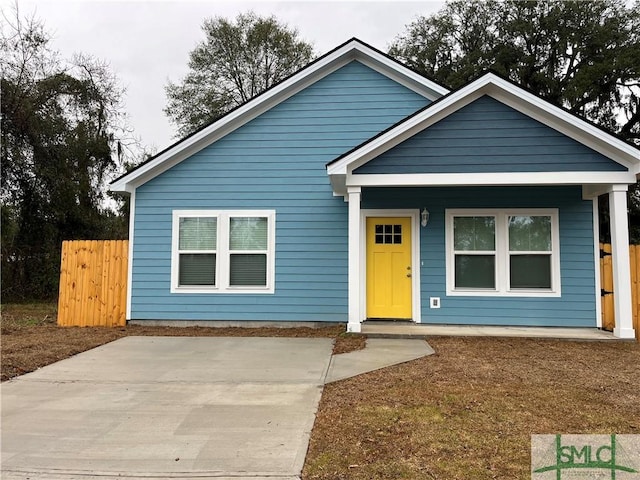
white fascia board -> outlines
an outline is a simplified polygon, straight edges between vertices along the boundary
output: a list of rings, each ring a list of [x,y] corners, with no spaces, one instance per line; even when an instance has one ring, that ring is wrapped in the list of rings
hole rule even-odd
[[[579,142],[584,145],[621,164],[636,174],[640,173],[640,150],[630,145],[614,136],[603,131],[597,127],[550,103],[525,90],[519,88],[499,77],[492,75],[492,88],[488,89],[487,94],[499,101]]]
[[[449,93],[448,89],[399,64],[395,61],[375,51],[371,50],[364,45],[358,43],[355,45],[356,57],[355,59],[367,66],[387,76],[393,80],[433,101]]]
[[[498,173],[447,173],[425,174],[346,174],[346,187],[357,186],[363,187],[382,186],[388,187],[399,186],[492,186],[527,185],[563,185],[612,184],[635,184],[635,175],[627,172],[500,172]]]
[[[207,127],[186,139],[165,152],[147,164],[139,168],[130,174],[112,183],[110,187],[111,191],[128,191],[142,184],[238,128],[316,81],[318,72],[328,75],[353,59],[349,52],[349,44],[318,62],[299,74],[294,76],[275,87],[238,108]]]
[[[447,89],[425,78],[396,62],[371,49],[357,40],[353,40],[310,66],[228,114],[217,121],[171,148],[147,164],[111,184],[109,188],[113,191],[131,191],[137,187],[226,135],[322,78],[352,61],[357,60],[382,74],[395,80],[431,100],[448,93]]]
[[[538,97],[508,82],[493,74],[487,74],[474,82],[452,93],[446,98],[371,141],[333,164],[327,166],[327,175],[347,174],[402,142],[486,94],[549,126],[629,168],[630,172],[634,174],[640,173],[640,151],[632,146]]]

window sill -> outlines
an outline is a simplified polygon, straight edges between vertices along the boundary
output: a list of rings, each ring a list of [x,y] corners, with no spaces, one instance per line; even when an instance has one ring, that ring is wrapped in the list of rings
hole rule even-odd
[[[231,287],[225,289],[221,289],[216,287],[171,287],[171,293],[180,294],[274,294],[274,288],[264,287],[260,288],[256,287],[247,288]]]
[[[543,290],[524,290],[499,291],[497,290],[447,290],[446,295],[449,296],[496,297],[506,297],[510,298],[523,297],[546,297],[548,298],[561,297],[561,291]]]

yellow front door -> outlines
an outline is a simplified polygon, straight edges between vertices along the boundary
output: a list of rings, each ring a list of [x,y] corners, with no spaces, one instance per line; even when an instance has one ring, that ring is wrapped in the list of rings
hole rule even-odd
[[[386,217],[368,217],[366,221],[366,237],[367,249],[366,254],[367,300],[367,318],[396,319],[412,319],[412,284],[411,245],[411,219],[407,217],[398,218]]]

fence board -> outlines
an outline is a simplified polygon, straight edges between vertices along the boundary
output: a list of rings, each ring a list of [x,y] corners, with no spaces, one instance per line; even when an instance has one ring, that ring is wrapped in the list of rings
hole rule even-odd
[[[602,311],[602,328],[611,331],[615,328],[614,300],[613,270],[611,255],[603,255],[600,260],[601,288],[606,292],[613,292],[612,294],[606,294],[601,297]],[[632,321],[636,335],[636,339],[640,341],[640,265],[640,245],[629,245],[631,280],[632,306]],[[611,244],[600,244],[601,251],[611,254]]]
[[[80,241],[63,241],[62,248],[59,300],[58,305],[58,326],[103,326],[107,327],[124,326],[126,322],[126,305],[128,246],[128,240]]]

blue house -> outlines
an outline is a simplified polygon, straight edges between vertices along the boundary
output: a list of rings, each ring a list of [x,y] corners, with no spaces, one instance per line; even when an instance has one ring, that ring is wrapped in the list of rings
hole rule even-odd
[[[600,327],[598,195],[609,196],[615,288],[616,337],[633,339],[626,192],[640,171],[640,151],[614,136],[490,72],[454,92],[418,74],[375,49],[353,38],[272,88],[199,131],[173,145],[112,183],[111,190],[131,195],[130,251],[127,317],[129,321],[204,321],[223,326],[243,322],[346,322],[349,331],[358,332],[367,319],[402,319],[425,324],[459,324],[529,326]]]

